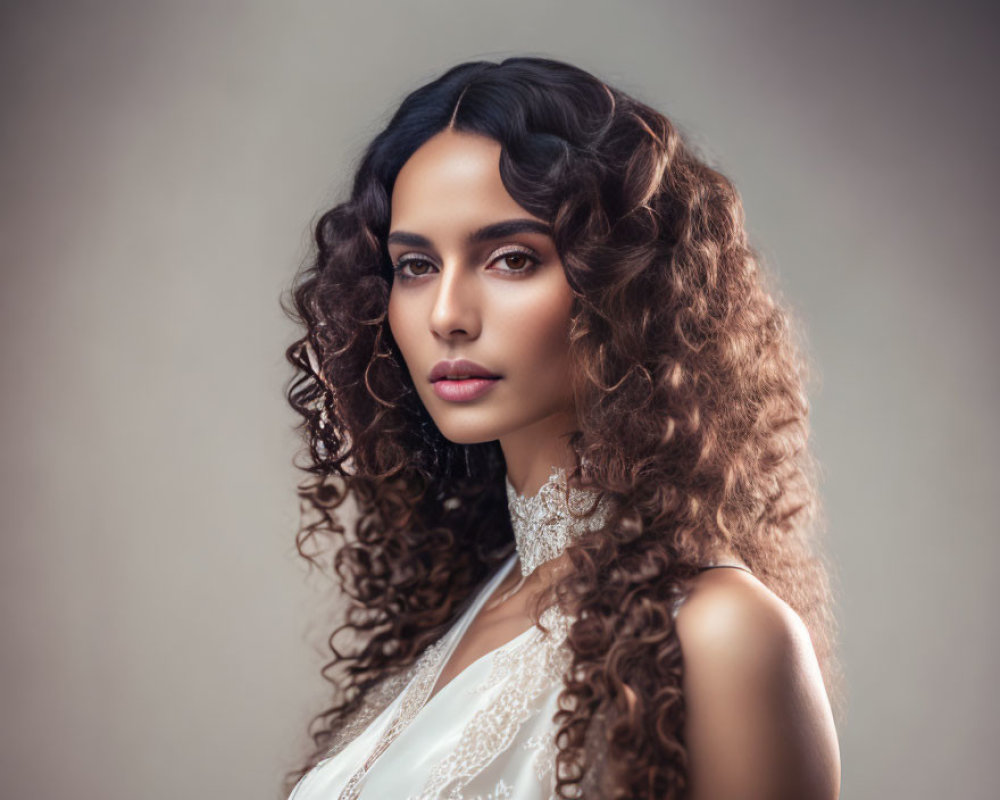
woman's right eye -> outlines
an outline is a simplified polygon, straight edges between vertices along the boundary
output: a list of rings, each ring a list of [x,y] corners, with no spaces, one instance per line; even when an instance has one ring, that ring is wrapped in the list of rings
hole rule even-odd
[[[428,274],[425,268],[434,266],[430,262],[424,259],[411,258],[399,261],[393,268],[394,275],[404,280],[410,280],[423,275]],[[410,275],[403,271],[408,268],[411,270]]]

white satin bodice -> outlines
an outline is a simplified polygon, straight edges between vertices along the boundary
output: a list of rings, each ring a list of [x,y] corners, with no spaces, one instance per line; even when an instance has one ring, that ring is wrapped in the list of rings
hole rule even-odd
[[[571,620],[556,606],[544,610],[540,621],[550,631],[547,635],[536,625],[471,663],[427,700],[445,664],[473,620],[518,560],[515,551],[483,586],[449,631],[422,653],[399,694],[352,739],[304,775],[287,800],[497,800],[548,800],[554,797],[555,742],[556,726],[552,721],[571,656],[564,642]],[[730,566],[749,571],[739,564],[709,564],[705,568]],[[672,608],[675,617],[683,600],[681,596]]]
[[[515,551],[486,584],[448,632],[419,657],[412,677],[400,693],[363,731],[338,752],[320,762],[299,781],[288,800],[439,800],[497,800],[502,797],[523,800],[546,800],[554,796],[555,726],[552,721],[570,653],[563,645],[569,621],[557,607],[546,609],[540,620],[551,632],[546,636],[537,625],[471,663],[427,700],[444,665],[474,618],[518,559]]]

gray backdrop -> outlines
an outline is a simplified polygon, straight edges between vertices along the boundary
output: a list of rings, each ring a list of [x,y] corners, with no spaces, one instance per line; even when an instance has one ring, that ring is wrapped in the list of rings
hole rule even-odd
[[[282,351],[295,335],[277,300],[306,252],[315,215],[342,194],[355,159],[405,93],[460,60],[530,53],[571,60],[665,111],[742,190],[752,235],[804,325],[820,380],[812,392],[814,445],[823,466],[828,550],[835,565],[849,706],[841,727],[845,798],[994,798],[998,708],[996,495],[998,467],[996,66],[987,51],[995,20],[969,4],[770,2],[435,2],[419,3],[187,2],[5,3],[0,17],[2,104],[2,474],[0,792],[5,799],[276,798],[279,776],[304,753],[306,719],[320,708],[330,583],[307,575],[291,544],[298,519],[292,414],[281,395],[289,374]]]

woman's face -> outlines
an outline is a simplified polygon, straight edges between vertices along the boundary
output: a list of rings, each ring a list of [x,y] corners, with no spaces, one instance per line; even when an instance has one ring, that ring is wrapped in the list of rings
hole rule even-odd
[[[390,327],[421,400],[443,435],[455,443],[471,444],[516,436],[543,436],[553,426],[563,426],[572,415],[568,347],[572,294],[546,223],[522,209],[507,192],[499,175],[500,144],[486,137],[447,130],[432,137],[413,154],[399,172],[391,198],[391,220],[387,246],[395,270],[387,314]],[[461,359],[471,361],[492,378],[453,379],[470,374],[469,368],[441,363]]]

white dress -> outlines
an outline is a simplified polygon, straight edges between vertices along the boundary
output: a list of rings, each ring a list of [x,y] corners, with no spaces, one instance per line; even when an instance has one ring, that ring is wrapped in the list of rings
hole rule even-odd
[[[556,605],[545,610],[539,620],[550,630],[547,635],[536,625],[468,665],[427,701],[441,671],[468,627],[518,559],[514,551],[441,639],[429,646],[417,660],[398,695],[357,736],[314,767],[297,783],[288,800],[497,800],[502,797],[523,800],[548,800],[555,797],[556,727],[552,720],[571,655],[564,643],[571,621]],[[672,608],[675,617],[683,597]]]
[[[470,664],[426,701],[444,666],[469,625],[518,559],[515,551],[480,591],[449,631],[418,658],[412,676],[400,694],[356,737],[335,754],[321,761],[297,783],[288,800],[439,800],[495,800],[502,798],[545,800],[554,796],[555,726],[552,720],[570,654],[563,644],[570,620],[555,606],[545,610],[539,620],[551,631],[547,635],[536,625]]]

